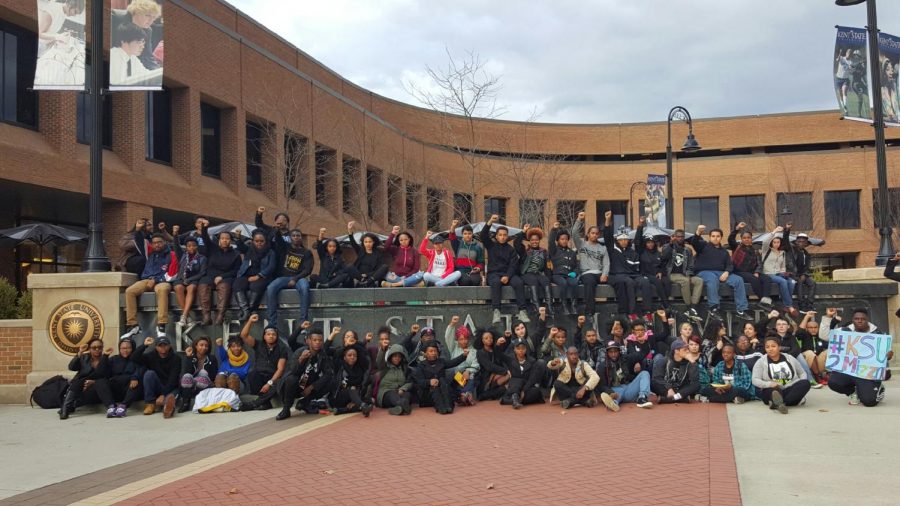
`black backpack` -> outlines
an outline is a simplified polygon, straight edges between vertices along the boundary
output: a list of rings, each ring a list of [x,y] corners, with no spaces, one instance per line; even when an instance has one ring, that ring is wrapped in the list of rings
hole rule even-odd
[[[69,381],[61,375],[57,375],[47,380],[33,390],[30,398],[30,402],[32,407],[36,404],[40,407],[46,409],[60,408],[69,386]]]

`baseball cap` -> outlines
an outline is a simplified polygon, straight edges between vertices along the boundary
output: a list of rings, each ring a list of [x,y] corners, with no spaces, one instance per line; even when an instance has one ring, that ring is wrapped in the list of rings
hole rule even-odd
[[[163,346],[161,345],[171,346],[171,343],[168,337],[158,337],[156,341],[156,346]]]
[[[687,345],[682,340],[678,340],[673,343],[671,347],[673,351],[680,349],[686,348]]]
[[[804,239],[808,239],[809,238],[808,234],[804,233],[800,233],[797,235],[797,239],[804,238]]]
[[[624,232],[620,232],[622,233],[617,234],[615,238],[617,240],[625,240],[629,239],[628,234]]]
[[[432,241],[434,244],[443,243],[445,242],[445,238],[444,237],[440,235],[436,235],[432,240]]]
[[[618,343],[615,340],[611,340],[607,342],[607,348],[612,348],[614,347],[618,348],[619,347]]]

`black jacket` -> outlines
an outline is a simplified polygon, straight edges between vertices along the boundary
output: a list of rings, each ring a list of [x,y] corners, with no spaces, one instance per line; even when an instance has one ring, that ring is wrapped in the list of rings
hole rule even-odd
[[[299,380],[303,375],[307,375],[307,384],[312,386],[318,392],[323,392],[329,389],[332,383],[334,372],[333,361],[331,357],[327,355],[324,349],[301,362],[299,359],[303,352],[309,348],[305,346],[297,350],[288,361],[289,372]]]
[[[729,235],[727,239],[729,247],[732,251],[732,260],[734,272],[755,273],[762,273],[761,257],[759,251],[753,246],[746,247],[742,243],[738,242],[737,236],[742,230],[734,229]]]
[[[312,273],[315,262],[312,252],[301,244],[297,249],[291,243],[280,240],[272,240],[271,244],[276,256],[276,266],[275,277],[290,277],[295,281],[307,277]]]
[[[599,389],[601,391],[609,394],[613,393],[612,387],[617,386],[623,386],[633,381],[635,375],[633,371],[634,366],[626,356],[620,356],[619,360],[615,361],[606,358],[602,368],[597,371],[600,378],[600,382],[595,390]]]
[[[336,395],[343,390],[349,389],[354,387],[362,393],[368,388],[369,376],[367,367],[358,360],[352,367],[347,364],[340,358],[340,365],[335,367],[334,384],[334,394]]]
[[[527,380],[538,361],[534,358],[526,354],[524,362],[520,364],[514,353],[513,355],[505,355],[505,358],[508,369],[512,378],[523,380]],[[526,385],[527,388],[533,385]]]
[[[479,385],[485,385],[489,380],[491,374],[503,375],[507,373],[508,369],[506,361],[506,354],[496,348],[489,352],[483,349],[477,350],[476,354],[476,358],[479,365]]]
[[[188,374],[195,376],[199,373],[201,369],[206,370],[207,374],[212,381],[218,372],[218,360],[215,353],[211,350],[207,354],[202,364],[196,354],[190,357],[185,355],[182,360],[182,368],[181,375]]]
[[[240,253],[237,249],[230,247],[226,250],[222,250],[217,243],[212,240],[208,234],[208,228],[204,227],[202,232],[204,240],[207,245],[207,268],[206,277],[213,279],[220,276],[225,280],[232,280],[236,277],[242,262]]]
[[[491,237],[490,232],[491,227],[486,224],[480,233],[482,243],[488,255],[488,263],[487,270],[488,274],[494,274],[511,277],[517,273],[518,261],[518,256],[514,248],[509,241],[503,244],[498,243]]]
[[[727,272],[731,273],[734,270],[731,256],[726,248],[721,246],[717,247],[713,246],[706,241],[699,235],[694,235],[689,240],[691,244],[697,252],[697,256],[695,260],[694,267],[694,272],[709,271]]]
[[[686,397],[696,394],[699,390],[700,386],[699,381],[699,370],[697,364],[693,363],[686,359],[679,361],[674,360],[672,353],[667,356],[665,366],[654,368],[651,382],[653,386],[653,390],[659,392],[664,392],[671,388],[677,393],[680,393],[682,397]]]
[[[328,280],[333,279],[345,270],[345,265],[340,250],[336,251],[334,256],[329,255],[327,251],[327,240],[316,241],[314,246],[318,253],[320,266],[319,271],[319,277]]]
[[[109,359],[105,354],[101,354],[96,368],[92,366],[91,361],[90,353],[86,353],[81,356],[77,356],[73,357],[68,366],[70,371],[77,371],[72,380],[89,380],[105,379],[109,377],[111,371]]]
[[[552,228],[549,233],[548,248],[552,265],[552,274],[555,275],[569,276],[573,272],[577,277],[578,269],[578,263],[577,252],[575,249],[567,248],[562,249],[558,247],[556,242],[559,234],[563,229]]]
[[[606,227],[606,225],[603,229],[604,244],[610,259],[610,268],[609,272],[611,275],[616,274],[635,275],[640,274],[640,262],[638,254],[634,249],[632,244],[621,250],[616,240],[615,242],[612,226]]]
[[[434,361],[422,360],[414,369],[413,374],[413,378],[417,386],[421,389],[426,390],[430,387],[429,383],[431,379],[437,379],[442,382],[446,380],[445,370],[453,368],[463,363],[468,358],[464,355],[460,355],[455,358],[449,360],[439,357]]]
[[[128,359],[124,358],[120,355],[114,355],[109,357],[110,371],[110,378],[124,376],[131,380],[143,381],[142,380],[145,368],[133,360],[133,353]]]
[[[356,242],[353,233],[349,235],[350,242],[357,256],[354,265],[358,273],[367,275],[370,277],[385,266],[383,252],[378,248],[376,243],[372,253],[367,253],[362,245]]]
[[[683,275],[690,276],[694,275],[694,256],[690,249],[678,244],[670,243],[663,246],[661,252],[660,261],[664,270],[667,275],[671,275],[679,262],[682,267]]]
[[[146,345],[142,344],[134,351],[133,355],[136,362],[146,367],[147,370],[155,371],[161,383],[168,388],[174,388],[179,386],[182,366],[182,360],[173,350],[164,358],[159,355],[155,348],[148,350]]]

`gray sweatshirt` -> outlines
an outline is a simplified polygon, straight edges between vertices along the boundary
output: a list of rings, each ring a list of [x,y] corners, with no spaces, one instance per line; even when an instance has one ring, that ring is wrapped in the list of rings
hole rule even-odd
[[[576,220],[572,228],[572,236],[575,242],[578,253],[579,267],[581,274],[593,274],[608,275],[610,266],[607,252],[605,246],[599,242],[593,243],[587,241],[584,237],[584,221]]]
[[[791,386],[800,381],[808,381],[807,375],[798,360],[789,354],[783,353],[780,355],[785,361],[774,364],[770,368],[770,359],[766,356],[761,357],[755,364],[752,373],[752,383],[754,387],[761,389],[770,388],[772,382],[779,383],[783,389]],[[788,382],[786,379],[787,375],[792,375],[792,377]],[[773,373],[777,376],[773,379]]]

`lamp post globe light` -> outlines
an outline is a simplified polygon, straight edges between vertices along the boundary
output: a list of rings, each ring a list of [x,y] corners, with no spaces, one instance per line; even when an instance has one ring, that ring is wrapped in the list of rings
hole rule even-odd
[[[867,2],[867,26],[870,66],[870,80],[872,84],[873,108],[873,125],[875,132],[876,168],[878,184],[877,195],[878,207],[875,222],[879,224],[880,245],[876,260],[876,266],[884,266],[888,259],[894,256],[894,249],[892,241],[893,230],[890,225],[889,198],[887,178],[883,110],[881,95],[881,71],[879,61],[876,0],[836,0],[835,4],[839,6],[852,6]]]
[[[689,111],[685,108],[681,106],[675,106],[669,112],[667,122],[666,172],[667,178],[666,227],[670,229],[674,228],[674,219],[675,199],[673,189],[673,184],[672,161],[673,156],[672,149],[672,124],[673,120],[682,121],[688,125],[688,134],[681,150],[688,153],[697,151],[702,148],[694,136],[692,129],[692,120]]]

